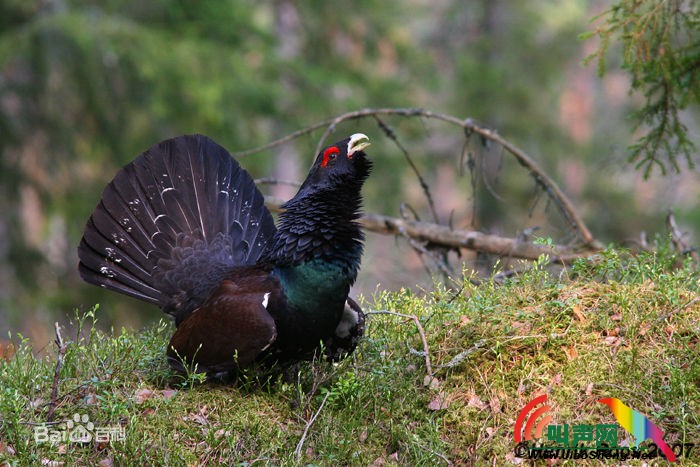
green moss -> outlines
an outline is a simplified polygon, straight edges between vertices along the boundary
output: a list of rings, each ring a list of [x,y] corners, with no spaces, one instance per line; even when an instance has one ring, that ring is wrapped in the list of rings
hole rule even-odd
[[[56,348],[34,349],[21,336],[14,339],[17,349],[12,359],[0,361],[0,460],[25,466],[54,460],[69,465],[94,465],[108,457],[117,465],[131,464],[135,459],[155,466],[211,463],[297,465],[365,465],[381,462],[405,465],[501,464],[513,462],[513,433],[515,420],[524,405],[538,395],[547,393],[554,424],[616,423],[608,409],[595,401],[600,397],[617,397],[655,421],[670,442],[700,442],[700,363],[698,355],[700,313],[699,274],[688,264],[673,268],[677,261],[654,254],[635,256],[611,249],[598,257],[577,263],[566,279],[552,278],[540,266],[501,285],[491,282],[457,291],[440,289],[425,295],[408,290],[382,293],[364,307],[391,313],[370,313],[366,338],[351,358],[334,365],[318,362],[301,365],[294,383],[278,381],[262,388],[251,385],[225,386],[202,382],[198,375],[177,379],[170,374],[164,354],[172,326],[161,322],[139,333],[125,331],[104,333],[94,329],[95,310],[74,319],[72,327],[62,330],[67,347],[60,372],[54,421],[66,421],[76,413],[88,415],[95,427],[123,426],[125,440],[106,443],[36,443],[33,428],[47,420],[56,363]],[[414,320],[397,314],[417,316],[426,337],[434,379],[427,378],[424,344]],[[696,451],[680,465],[696,465],[700,460]],[[579,465],[598,465],[591,461],[574,461]]]

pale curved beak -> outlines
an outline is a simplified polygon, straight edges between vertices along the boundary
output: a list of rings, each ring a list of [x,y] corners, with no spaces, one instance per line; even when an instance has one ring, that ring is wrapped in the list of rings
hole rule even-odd
[[[347,152],[347,156],[350,157],[355,153],[361,151],[370,146],[369,138],[364,134],[360,133],[356,133],[351,136],[348,145]]]

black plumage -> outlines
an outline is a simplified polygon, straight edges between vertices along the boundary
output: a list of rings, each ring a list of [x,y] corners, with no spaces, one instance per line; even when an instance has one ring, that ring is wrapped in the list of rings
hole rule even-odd
[[[278,229],[252,179],[222,147],[203,135],[184,135],[156,144],[118,172],[103,192],[102,198],[88,221],[79,247],[80,273],[86,281],[157,305],[175,318],[177,327],[167,351],[172,368],[182,369],[184,363],[211,374],[234,371],[253,365],[283,365],[312,357],[322,345],[330,358],[339,359],[353,351],[364,330],[364,314],[347,295],[360,265],[363,236],[357,221],[361,204],[360,190],[372,167],[363,150],[369,143],[365,135],[357,134],[322,150],[296,196],[282,206]]]

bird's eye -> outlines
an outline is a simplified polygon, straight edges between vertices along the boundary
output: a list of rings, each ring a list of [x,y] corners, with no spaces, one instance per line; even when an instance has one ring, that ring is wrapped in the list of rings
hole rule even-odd
[[[337,147],[333,146],[326,149],[323,154],[323,158],[322,160],[321,167],[327,167],[329,161],[335,160],[340,151]]]

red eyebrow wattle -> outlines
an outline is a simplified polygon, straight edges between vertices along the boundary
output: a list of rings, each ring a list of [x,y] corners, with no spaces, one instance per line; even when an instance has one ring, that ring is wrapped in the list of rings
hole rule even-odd
[[[333,146],[326,149],[325,150],[323,154],[323,158],[322,160],[321,167],[326,167],[328,163],[330,156],[334,154],[338,154],[340,152],[339,149],[335,146]]]

